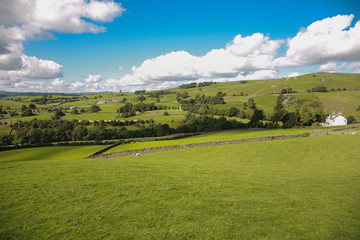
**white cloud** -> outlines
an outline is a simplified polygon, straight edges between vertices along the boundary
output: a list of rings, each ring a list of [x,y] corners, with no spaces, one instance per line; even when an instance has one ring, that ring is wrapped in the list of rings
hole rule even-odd
[[[98,74],[96,75],[91,75],[91,74],[83,80],[87,83],[95,83],[103,80],[102,76]]]
[[[22,79],[52,79],[57,78],[62,76],[62,66],[59,64],[52,61],[38,59],[35,57],[29,57],[23,54],[19,58],[21,68],[18,70],[0,70],[0,74],[1,78],[11,81],[16,81]]]
[[[274,41],[260,33],[256,33],[252,35],[245,37],[238,35],[225,48],[217,49],[213,49],[203,56],[194,56],[185,51],[181,51],[173,52],[150,59],[145,60],[139,67],[132,67],[132,73],[126,75],[115,83],[119,86],[129,86],[131,89],[137,86],[141,86],[145,89],[152,87],[157,88],[171,86],[176,86],[178,82],[200,81],[229,81],[239,79],[264,79],[276,77],[276,73],[274,70],[273,60],[277,50],[284,41],[278,40]]]
[[[350,27],[353,19],[355,15],[339,15],[331,18],[327,18],[313,23],[298,33],[295,37],[288,40],[288,49],[285,57],[281,57],[275,60],[276,66],[297,66],[317,64],[323,64],[332,61],[360,61],[360,21],[357,22],[354,27]]]
[[[347,67],[349,69],[360,68],[360,61],[358,62],[354,62],[350,63]]]
[[[292,72],[294,73],[291,73],[287,76],[290,77],[296,77],[300,75],[300,73],[296,72]]]
[[[29,40],[46,39],[52,36],[51,32],[82,33],[86,32],[95,33],[105,31],[105,28],[98,24],[102,22],[110,22],[116,17],[120,16],[125,10],[120,4],[110,0],[103,1],[95,0],[88,1],[86,0],[1,0],[0,15],[0,84],[3,86],[11,84],[9,81],[18,84],[20,80],[33,79],[53,79],[62,76],[61,65],[52,61],[40,59],[23,54],[23,43]],[[33,82],[29,82],[27,86],[33,86]]]
[[[340,64],[342,65],[337,65],[336,62],[329,62],[320,66],[318,71],[337,71],[345,68],[346,64],[344,63]]]

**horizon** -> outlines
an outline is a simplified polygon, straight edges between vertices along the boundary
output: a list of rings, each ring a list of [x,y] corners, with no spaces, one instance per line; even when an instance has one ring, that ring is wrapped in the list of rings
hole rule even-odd
[[[262,80],[296,76],[320,72],[360,73],[360,4],[356,0],[310,1],[261,1],[254,3],[230,0],[226,1],[182,1],[181,3],[168,0],[144,1],[123,0],[119,1],[79,1],[33,0],[25,2],[21,0],[2,0],[0,6],[0,90],[8,92],[65,93],[132,92],[138,90],[156,90],[173,88],[185,83],[196,82],[224,82],[246,80]]]

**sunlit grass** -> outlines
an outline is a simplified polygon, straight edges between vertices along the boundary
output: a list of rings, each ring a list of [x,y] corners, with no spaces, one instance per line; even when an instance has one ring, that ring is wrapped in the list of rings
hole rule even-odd
[[[360,158],[360,134],[354,135],[330,136],[314,138],[301,138],[284,140],[187,149],[113,159],[83,159],[55,160],[49,155],[48,160],[0,163],[1,182],[0,187],[0,236],[4,239],[218,239],[358,239],[360,232]]]

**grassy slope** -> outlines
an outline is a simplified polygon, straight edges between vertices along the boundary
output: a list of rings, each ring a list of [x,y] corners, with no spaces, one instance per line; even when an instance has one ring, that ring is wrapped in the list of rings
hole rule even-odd
[[[328,90],[332,88],[336,89],[338,88],[350,90],[360,90],[360,74],[332,73],[317,73],[315,78],[313,74],[309,74],[291,78],[287,78],[268,80],[250,80],[245,84],[241,84],[238,82],[231,82],[215,84],[208,87],[203,87],[200,93],[199,88],[185,89],[191,94],[197,94],[216,95],[218,91],[226,92],[228,96],[235,94],[238,95],[242,92],[246,93],[249,95],[257,95],[276,94],[280,93],[282,89],[291,87],[298,92],[305,92],[309,89],[320,86],[327,86]],[[183,89],[176,89],[179,91],[186,91]]]
[[[65,146],[43,147],[31,148],[10,150],[1,152],[1,156],[0,163],[13,162],[17,162],[37,160],[52,160],[73,159],[82,158],[88,156],[96,151],[106,147],[105,145],[97,145],[93,146]]]
[[[295,128],[293,129],[284,129],[268,130],[264,129],[258,130],[239,130],[225,131],[214,133],[207,133],[203,134],[180,139],[169,140],[155,141],[143,142],[127,144],[120,145],[111,149],[104,153],[109,153],[130,150],[162,146],[166,146],[175,145],[206,142],[222,141],[238,139],[254,138],[268,136],[286,135],[293,134],[300,134],[318,130],[320,129],[323,130],[323,128]]]
[[[360,118],[360,112],[355,110],[359,106],[360,96],[360,91],[355,91],[360,89],[360,74],[328,73],[317,73],[315,77],[311,74],[291,78],[257,81],[248,81],[245,85],[238,82],[231,82],[215,84],[210,86],[200,88],[184,89],[175,88],[169,90],[182,92],[187,91],[192,98],[195,94],[215,95],[219,92],[226,92],[228,97],[224,98],[227,104],[212,106],[215,108],[228,109],[232,107],[242,108],[245,101],[246,103],[249,97],[253,97],[258,107],[264,110],[267,116],[271,116],[276,100],[276,96],[271,94],[278,94],[282,89],[291,87],[301,94],[292,95],[296,98],[304,98],[314,100],[318,100],[322,102],[325,110],[329,113],[333,111],[342,111],[347,116],[352,115],[359,120]],[[88,95],[89,99],[61,104],[62,107],[79,106],[86,108],[90,107],[89,103],[95,103],[99,101],[114,100],[121,100],[124,98],[135,100],[139,96],[134,94],[124,93],[121,97],[119,93],[113,93],[99,94],[93,95]],[[117,110],[124,104],[118,103],[112,103],[99,106],[102,108],[101,115],[97,114],[75,115],[67,114],[63,119],[75,119],[100,120],[115,119]],[[13,109],[20,109],[23,104],[29,104],[34,97],[22,97],[23,102],[0,100],[0,104],[4,107],[8,105]],[[346,89],[352,91],[340,92],[316,93],[306,93],[306,90],[319,86],[325,86],[329,89],[334,88]],[[165,105],[169,107],[179,107],[175,101],[176,94],[160,96],[161,102],[155,105]],[[52,113],[41,113],[35,118],[42,119],[51,119]],[[8,116],[0,120],[13,121],[19,120]],[[147,97],[146,103],[155,102],[154,98]],[[167,121],[168,117],[157,118],[158,122]],[[239,96],[241,92],[249,94],[249,96]],[[30,120],[35,117],[26,117],[21,120]],[[100,95],[103,97],[95,99],[94,97]],[[45,105],[36,105],[41,109]],[[139,102],[133,101],[134,105]],[[50,105],[45,106],[50,108]]]
[[[132,156],[116,159],[48,160],[0,164],[0,171],[2,178],[0,185],[0,226],[0,238],[37,239],[234,239],[358,239],[360,232],[360,168],[359,149],[360,134],[354,135],[330,136],[314,138],[306,138],[178,150],[145,155],[138,157]]]

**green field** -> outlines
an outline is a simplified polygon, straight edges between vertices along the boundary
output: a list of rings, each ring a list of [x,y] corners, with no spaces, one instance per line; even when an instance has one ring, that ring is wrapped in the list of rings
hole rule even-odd
[[[330,73],[314,73],[290,78],[286,78],[267,80],[250,80],[245,83],[238,82],[229,82],[219,83],[204,87],[198,87],[186,89],[175,88],[169,89],[174,94],[160,95],[160,102],[156,102],[156,97],[150,97],[146,91],[145,95],[146,99],[143,103],[155,103],[156,106],[166,106],[169,108],[178,108],[180,104],[176,102],[176,92],[182,93],[186,91],[190,97],[186,99],[194,98],[198,95],[215,96],[219,92],[226,93],[225,104],[208,105],[209,108],[219,112],[213,114],[224,114],[218,111],[227,111],[233,106],[242,111],[249,98],[253,98],[258,108],[264,111],[266,118],[270,119],[273,114],[277,96],[283,89],[291,88],[298,93],[289,95],[295,99],[305,99],[312,101],[321,102],[321,108],[327,114],[342,111],[346,118],[351,115],[358,121],[360,121],[360,111],[355,110],[360,106],[360,74]],[[64,103],[62,98],[73,100],[71,96],[63,96],[53,95],[51,99],[58,99],[58,102],[44,105],[35,104],[40,112],[36,111],[36,116],[26,117],[12,117],[8,114],[2,114],[1,121],[5,121],[16,122],[17,120],[28,121],[35,118],[40,119],[51,119],[54,113],[47,113],[45,109],[51,109],[55,107],[65,107],[65,116],[61,119],[96,120],[113,120],[118,117],[117,110],[125,103],[110,103],[99,105],[102,110],[98,113],[70,114],[70,106],[82,106],[87,112],[91,105],[101,101],[123,100],[125,98],[135,104],[141,103],[136,99],[140,96],[132,93],[98,93],[96,94],[79,96],[73,101]],[[5,109],[9,106],[13,112],[15,109],[20,116],[21,114],[20,110],[22,105],[27,105],[36,99],[42,98],[42,96],[17,96],[16,101],[12,100],[0,99],[0,105]],[[147,119],[151,116],[157,123],[165,123],[174,127],[178,126],[185,112],[181,113],[176,117],[174,113],[172,117],[147,113],[132,117],[127,119]],[[324,86],[330,91],[325,93],[311,92],[307,91],[320,86]],[[289,106],[285,109],[289,111],[294,111],[294,106]],[[14,99],[11,96],[6,99]]]
[[[268,130],[264,129],[254,130],[239,130],[223,131],[215,133],[205,133],[185,138],[180,139],[168,140],[154,141],[125,144],[120,145],[111,149],[104,153],[110,153],[138,149],[154,147],[187,144],[195,143],[210,142],[232,140],[238,139],[255,138],[267,136],[274,136],[294,134],[300,134],[318,130],[322,130],[325,128],[297,128],[295,129],[284,129]]]
[[[10,150],[1,152],[1,156],[0,163],[13,162],[31,161],[36,160],[45,160],[49,161],[53,160],[74,159],[86,157],[99,150],[106,147],[106,145],[97,145],[93,146],[66,146],[44,147],[40,147],[20,149]]]
[[[360,239],[360,133],[353,135],[337,135],[229,145],[186,149],[112,159],[73,159],[76,148],[84,154],[93,150],[76,147],[58,157],[54,154],[64,150],[53,146],[48,152],[42,148],[37,151],[39,155],[27,158],[29,149],[5,151],[1,153],[0,173],[2,180],[0,184],[0,239],[226,239]],[[3,161],[4,153],[7,160]]]

